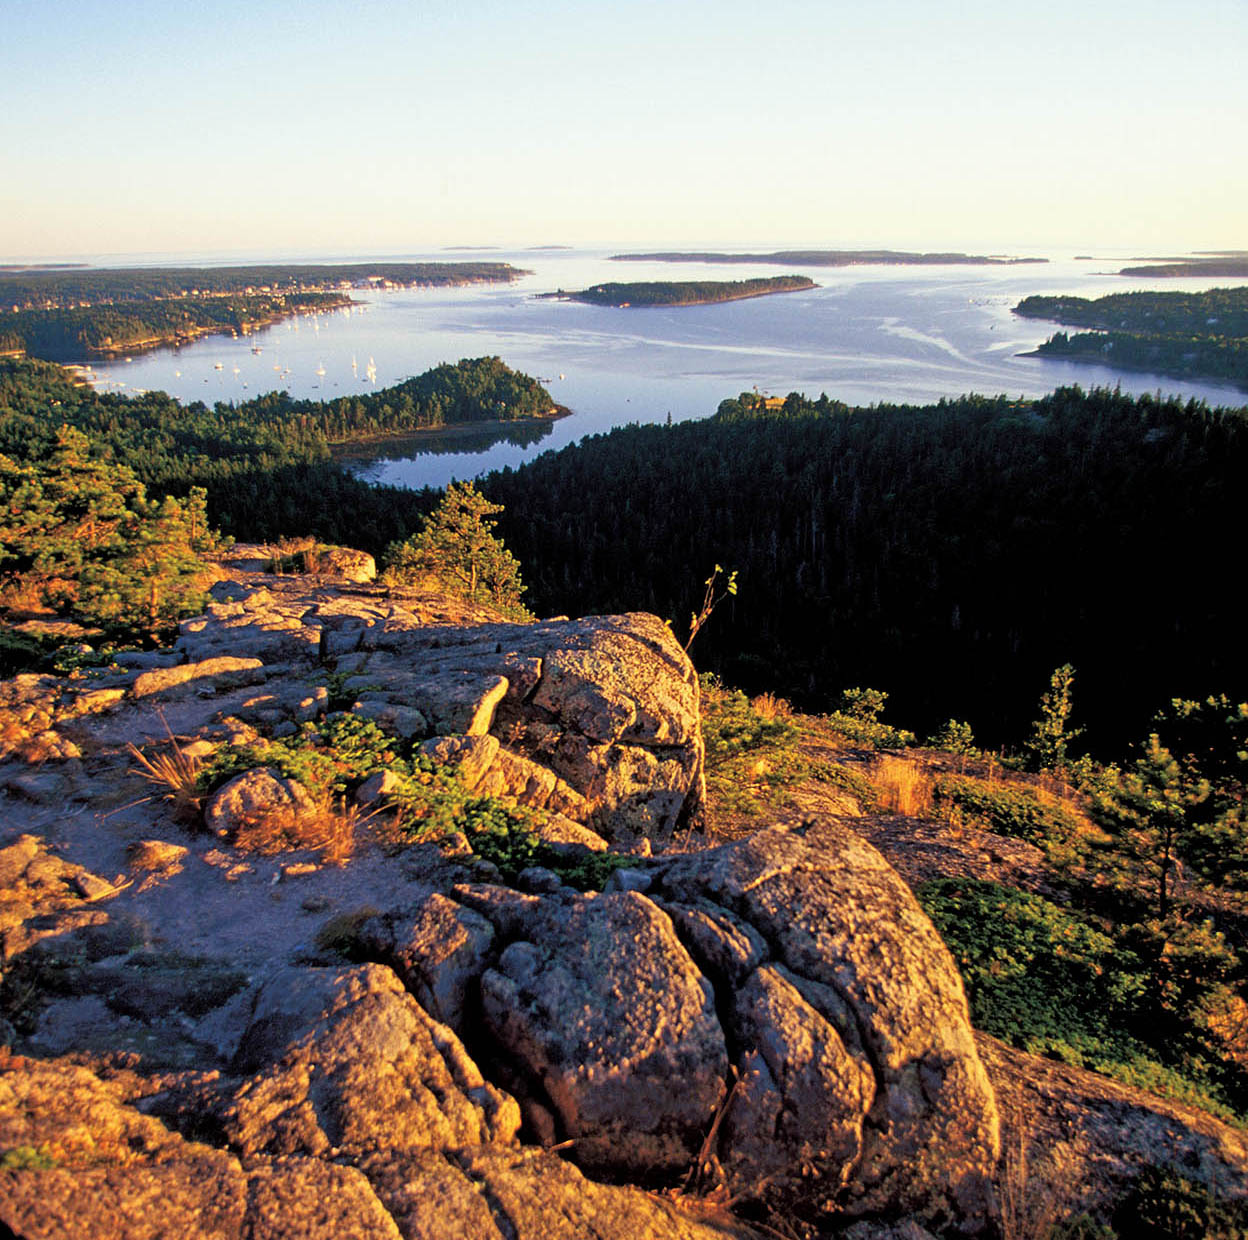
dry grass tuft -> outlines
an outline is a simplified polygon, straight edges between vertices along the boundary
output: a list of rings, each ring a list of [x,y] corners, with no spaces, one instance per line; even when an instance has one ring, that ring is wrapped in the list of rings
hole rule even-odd
[[[198,757],[184,751],[170,734],[167,750],[150,757],[132,743],[127,744],[127,750],[138,765],[130,770],[160,790],[144,800],[162,799],[172,804],[176,816],[186,821],[196,820],[202,807],[202,798],[197,784],[202,764]]]
[[[787,720],[792,718],[792,709],[790,704],[787,700],[778,697],[769,692],[765,692],[752,699],[750,705],[757,715],[769,723],[778,720]]]
[[[1020,1124],[1003,1146],[997,1184],[1002,1240],[1036,1240],[1054,1235],[1059,1225],[1075,1214],[1082,1163],[1077,1146],[1067,1142],[1057,1142],[1043,1157],[1033,1157],[1029,1128]]]
[[[883,755],[872,769],[871,777],[878,790],[881,807],[890,812],[909,817],[922,816],[929,812],[932,804],[932,782],[918,763],[913,760],[893,755]]]
[[[323,863],[338,866],[345,865],[355,853],[361,828],[377,811],[365,811],[361,806],[325,795],[308,807],[289,807],[246,820],[237,829],[232,843],[241,851],[272,855],[288,851],[308,850],[318,852]]]

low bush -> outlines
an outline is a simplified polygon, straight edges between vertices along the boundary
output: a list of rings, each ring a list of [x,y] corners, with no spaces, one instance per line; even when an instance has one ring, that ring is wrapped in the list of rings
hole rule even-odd
[[[1026,1050],[1097,1071],[1138,1087],[1196,1105],[1229,1120],[1236,1120],[1248,1101],[1240,1073],[1198,1029],[1185,1029],[1169,1017],[1153,963],[1130,949],[1129,936],[1113,937],[1073,912],[1035,895],[987,881],[940,879],[922,885],[915,893],[952,953],[965,981],[974,1027]]]
[[[972,776],[946,774],[933,787],[933,802],[964,823],[1039,846],[1054,859],[1071,856],[1085,838],[1098,834],[1086,821],[1056,798],[1023,782],[990,783]]]

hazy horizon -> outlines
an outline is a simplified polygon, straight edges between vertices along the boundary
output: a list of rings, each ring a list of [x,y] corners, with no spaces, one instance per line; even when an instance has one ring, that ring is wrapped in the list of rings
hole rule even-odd
[[[890,0],[872,6],[780,0],[764,9],[735,0],[614,0],[590,5],[544,0],[523,7],[487,0],[463,10],[442,2],[222,0],[204,9],[153,2],[9,0],[0,57],[0,149],[12,174],[0,192],[0,257],[12,262],[146,254],[406,254],[464,245],[654,248],[884,248],[1016,253],[1130,248],[1140,254],[1242,248],[1248,167],[1229,153],[1248,118],[1248,82],[1240,64],[1248,39],[1248,4],[1215,0],[1178,10],[1157,0],[1082,5],[1056,0],[1039,13],[973,0],[950,7]]]

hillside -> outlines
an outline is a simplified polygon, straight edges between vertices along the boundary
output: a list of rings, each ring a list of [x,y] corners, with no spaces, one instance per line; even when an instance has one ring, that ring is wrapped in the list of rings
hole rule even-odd
[[[219,556],[209,607],[167,649],[78,658],[67,673],[23,676],[0,684],[2,939],[0,1091],[0,1220],[19,1236],[105,1238],[125,1225],[188,1238],[478,1235],[493,1240],[716,1240],[825,1234],[828,1221],[944,1236],[989,1234],[1001,1209],[1035,1212],[1056,1192],[1064,1220],[1214,1190],[1216,1212],[1248,1191],[1248,1156],[1241,1133],[1210,1116],[973,1034],[957,967],[922,911],[934,883],[1005,883],[1052,895],[1062,880],[1044,846],[1008,839],[914,798],[922,779],[973,779],[977,760],[929,751],[908,758],[875,749],[906,738],[880,722],[876,698],[847,695],[850,712],[815,719],[699,681],[669,631],[645,614],[515,624],[444,594],[374,584],[368,556],[310,548],[301,574],[271,572],[282,548],[239,546]],[[1017,1141],[1028,1147],[1033,1175],[1018,1186]],[[970,969],[972,1020],[983,1023],[982,990]]]

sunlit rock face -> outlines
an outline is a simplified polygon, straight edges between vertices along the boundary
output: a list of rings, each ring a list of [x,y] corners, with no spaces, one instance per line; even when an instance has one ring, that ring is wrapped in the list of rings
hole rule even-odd
[[[483,1237],[487,1240],[710,1240],[758,1234],[709,1203],[729,1201],[798,1229],[889,1220],[967,1236],[992,1228],[988,1179],[997,1151],[997,1118],[952,961],[902,881],[844,820],[765,829],[746,839],[693,853],[676,852],[703,807],[703,753],[696,674],[664,624],[640,614],[515,624],[437,596],[395,595],[367,583],[262,573],[259,554],[229,570],[206,614],[186,623],[175,650],[135,655],[86,679],[28,676],[0,685],[0,781],[12,819],[0,846],[0,942],[5,966],[47,971],[58,987],[16,1027],[0,1024],[0,1086],[0,1223],[18,1235],[48,1237]],[[243,850],[241,828],[320,811],[304,786],[272,767],[241,771],[208,798],[149,796],[132,744],[206,761],[225,744],[288,735],[332,708],[375,720],[456,776],[473,795],[510,798],[538,812],[551,868],[531,867],[506,886],[467,841],[360,850],[341,866]],[[349,791],[361,814],[386,805],[386,770]],[[550,855],[585,863],[604,891],[573,890]],[[627,869],[596,868],[606,848],[629,851]],[[694,1209],[651,1194],[682,1187]]]

